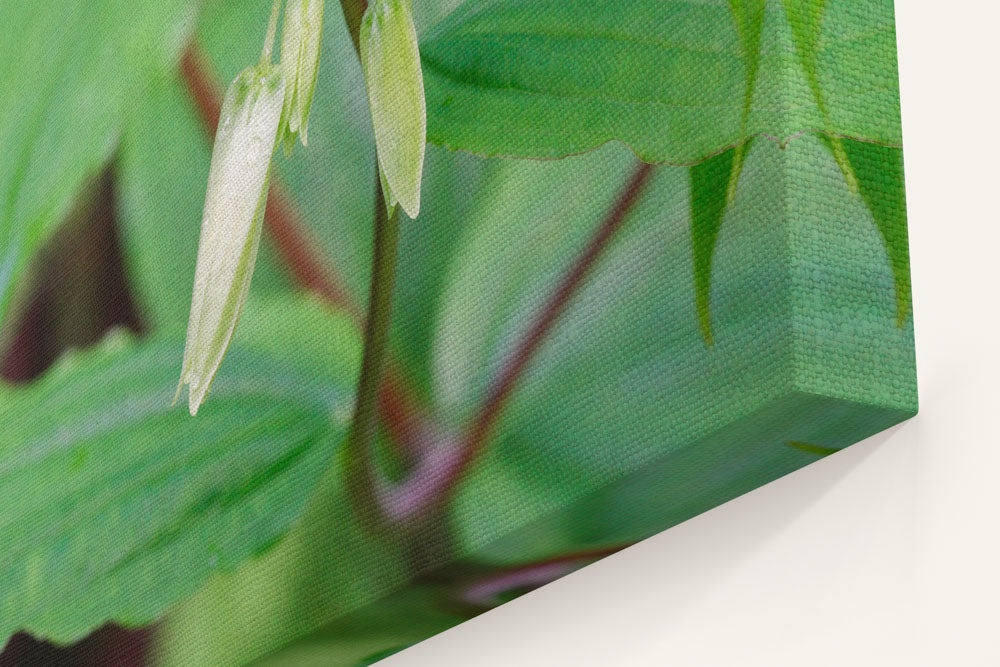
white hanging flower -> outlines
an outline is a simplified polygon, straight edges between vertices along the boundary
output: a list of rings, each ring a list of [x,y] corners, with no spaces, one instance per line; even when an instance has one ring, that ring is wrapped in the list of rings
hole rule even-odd
[[[229,344],[247,295],[258,249],[268,189],[270,165],[283,108],[284,88],[281,68],[262,61],[260,65],[245,69],[230,85],[223,103],[211,161],[201,232],[183,365],[175,402],[184,384],[189,384],[189,410],[195,415],[207,392]]]
[[[422,171],[426,140],[426,113],[423,82],[417,39],[409,0],[372,0],[363,18],[360,34],[360,49],[375,137],[380,173],[387,202],[390,208],[398,202],[410,218],[416,218],[419,212]]]
[[[321,49],[324,0],[287,0],[282,32],[281,63],[287,88],[284,109],[284,123],[282,131],[285,154],[290,156],[297,136],[303,145],[307,145],[307,132],[308,118],[316,83]]]

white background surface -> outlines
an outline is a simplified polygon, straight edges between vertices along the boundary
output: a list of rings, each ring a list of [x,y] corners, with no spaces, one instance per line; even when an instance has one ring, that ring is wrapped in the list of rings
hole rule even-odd
[[[1000,665],[1000,438],[996,412],[1000,407],[1000,294],[1000,141],[1000,74],[1000,6],[985,0],[896,0],[921,412],[915,419],[729,503],[386,660],[386,667],[695,665],[782,666]]]

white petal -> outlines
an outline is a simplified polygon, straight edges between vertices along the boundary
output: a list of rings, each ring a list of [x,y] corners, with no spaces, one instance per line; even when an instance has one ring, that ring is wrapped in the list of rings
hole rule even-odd
[[[292,109],[295,104],[302,50],[303,32],[305,27],[306,5],[309,0],[291,0],[287,4],[282,28],[281,65],[287,88],[284,104],[284,111],[290,132],[294,134],[297,130],[298,124],[298,114],[292,114]],[[293,127],[293,117],[295,118]]]
[[[180,385],[190,384],[189,403],[191,414],[195,414],[210,386],[231,338],[247,295],[257,253],[266,201],[270,162],[282,113],[284,91],[280,69],[265,66],[245,69],[230,86],[223,104],[212,157],[201,230],[191,309]]]
[[[287,6],[283,29],[281,63],[287,87],[284,108],[285,127],[283,131],[286,155],[290,154],[296,136],[306,145],[308,118],[315,88],[322,40],[322,23],[325,0],[290,0]]]

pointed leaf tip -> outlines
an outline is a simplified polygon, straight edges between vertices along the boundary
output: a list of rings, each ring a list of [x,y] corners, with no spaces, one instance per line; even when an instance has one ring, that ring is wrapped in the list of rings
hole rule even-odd
[[[690,168],[691,208],[690,215],[696,307],[699,327],[707,347],[714,343],[710,305],[713,257],[722,223],[730,198],[731,183],[739,179],[739,169],[735,170],[738,149],[732,149]]]
[[[895,286],[896,312],[896,325],[902,328],[910,317],[912,294],[907,226],[907,215],[902,150],[898,148],[883,147],[869,142],[843,140],[841,144],[844,157],[855,177],[856,190],[866,205],[880,234],[892,273]]]

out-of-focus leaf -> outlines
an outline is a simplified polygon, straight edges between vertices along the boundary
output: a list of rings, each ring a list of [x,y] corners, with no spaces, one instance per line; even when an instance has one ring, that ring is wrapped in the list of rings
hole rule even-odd
[[[547,297],[547,288],[557,282],[561,273],[583,246],[627,178],[635,160],[621,147],[607,147],[591,155],[556,161],[503,161],[491,184],[492,196],[483,198],[467,217],[473,228],[456,250],[447,274],[434,341],[434,398],[445,414],[461,424],[469,416],[468,410],[485,392],[486,376],[494,374],[504,353],[509,351],[526,320]],[[672,206],[686,203],[686,196]],[[683,180],[687,170],[677,172]]]
[[[805,136],[781,150],[771,142],[757,141],[746,160],[738,192],[717,237],[712,270],[713,347],[704,346],[692,288],[690,168],[658,167],[644,197],[528,367],[478,461],[456,494],[453,516],[464,548],[475,550],[500,533],[540,517],[650,461],[686,447],[695,438],[754,410],[789,390],[793,350],[808,351],[810,373],[794,381],[816,394],[857,396],[874,404],[910,409],[910,396],[889,379],[913,371],[907,332],[896,327],[892,272],[862,200],[850,193],[823,142]],[[511,184],[477,215],[481,220],[459,250],[444,295],[436,337],[434,395],[446,416],[463,425],[476,410],[490,381],[524,333],[555,282],[598,225],[628,169],[627,151],[612,148],[563,161],[511,165]],[[829,322],[814,313],[834,313]]]
[[[903,327],[910,310],[911,292],[902,150],[859,141],[822,137],[847,179],[848,187],[857,186],[882,237],[894,275],[897,306],[897,324]],[[741,150],[751,145],[749,143],[691,167],[692,232],[695,292],[700,327],[707,342],[712,343],[711,317],[712,259],[718,234],[728,206],[732,201],[742,166],[735,162],[741,158]]]
[[[787,19],[800,60],[816,104],[823,115],[827,116],[829,112],[825,93],[821,82],[819,61],[822,31],[828,0],[782,0]]]
[[[729,5],[735,24],[745,66],[745,92],[738,145],[734,149],[731,169],[732,173],[727,190],[727,201],[732,201],[742,168],[744,157],[750,148],[747,135],[747,130],[752,110],[760,62],[761,39],[764,25],[766,0],[729,0]]]
[[[761,39],[764,25],[766,0],[729,0],[729,6],[735,25],[745,68],[745,92],[743,108],[743,114],[744,120],[748,119],[753,106],[753,99],[760,62]]]
[[[820,112],[822,123],[819,127],[828,134],[826,142],[852,190],[857,191],[856,178],[850,166],[844,150],[842,132],[837,132],[832,116],[831,104],[828,100],[829,94],[822,83],[822,74],[825,64],[821,62],[821,54],[824,25],[831,25],[838,17],[828,17],[829,0],[782,0],[797,53],[815,105]],[[891,113],[892,109],[882,110],[872,109],[867,111],[874,113]],[[890,2],[888,8],[891,16],[892,7]],[[898,117],[898,103],[895,113]]]
[[[414,643],[454,626],[467,619],[442,607],[442,590],[426,586],[412,586],[353,614],[310,635],[261,661],[261,667],[302,667],[340,665],[347,667],[366,667],[403,650]]]
[[[760,23],[759,61],[743,57],[756,40],[757,20],[750,2],[735,17],[726,1],[637,0],[624,7],[619,0],[469,0],[438,25],[421,42],[430,141],[486,155],[557,157],[586,151],[613,139],[626,143],[645,161],[691,164],[739,143],[747,136],[765,134],[782,141],[803,131],[819,131],[898,145],[901,140],[892,1],[825,0],[822,25],[803,26],[784,10],[781,0],[767,0]],[[750,108],[746,113],[748,67],[756,70]],[[808,61],[797,57],[796,42],[809,48]],[[816,64],[806,72],[803,62]]]
[[[665,456],[534,523],[501,538],[476,554],[481,564],[508,565],[550,558],[556,555],[620,547],[636,542],[750,491],[853,443],[852,431],[865,422],[874,430],[886,428],[909,415],[889,412],[874,418],[869,406],[845,402],[835,407],[824,397],[805,393],[792,395],[718,431],[707,440]],[[782,438],[805,438],[839,447],[820,447]]]
[[[0,161],[0,334],[7,328],[15,290],[34,255],[62,220],[79,190],[107,162],[115,146],[124,116],[141,108],[148,82],[174,63],[192,24],[198,3],[194,0],[167,0],[163,2],[134,2],[130,0],[66,0],[58,2],[3,2],[2,13],[7,38],[4,43],[5,56],[0,63],[0,108],[5,109],[0,122],[0,141],[6,158]]]
[[[448,270],[463,239],[474,231],[480,221],[472,214],[502,186],[506,161],[490,160],[429,145],[427,150],[423,184],[424,194],[419,218],[411,224],[401,225],[397,274],[392,317],[392,345],[396,358],[405,369],[416,390],[425,395],[429,392],[430,358],[436,321]]]
[[[158,637],[158,664],[183,666],[195,664],[242,665],[282,648],[286,644],[316,631],[340,616],[354,611],[407,583],[411,575],[399,545],[389,536],[377,534],[359,521],[355,503],[345,490],[342,467],[334,465],[321,477],[317,491],[300,519],[276,547],[260,557],[247,562],[233,572],[218,575],[192,597],[169,612]]]
[[[175,335],[136,343],[117,335],[95,349],[69,355],[29,387],[0,387],[0,495],[5,499],[0,519],[0,643],[18,629],[59,642],[75,640],[109,620],[133,626],[155,620],[171,604],[193,592],[213,573],[227,571],[276,542],[301,512],[323,470],[328,467],[350,419],[360,346],[353,323],[310,300],[301,299],[248,309],[210,400],[196,419],[170,404],[184,341]]]

